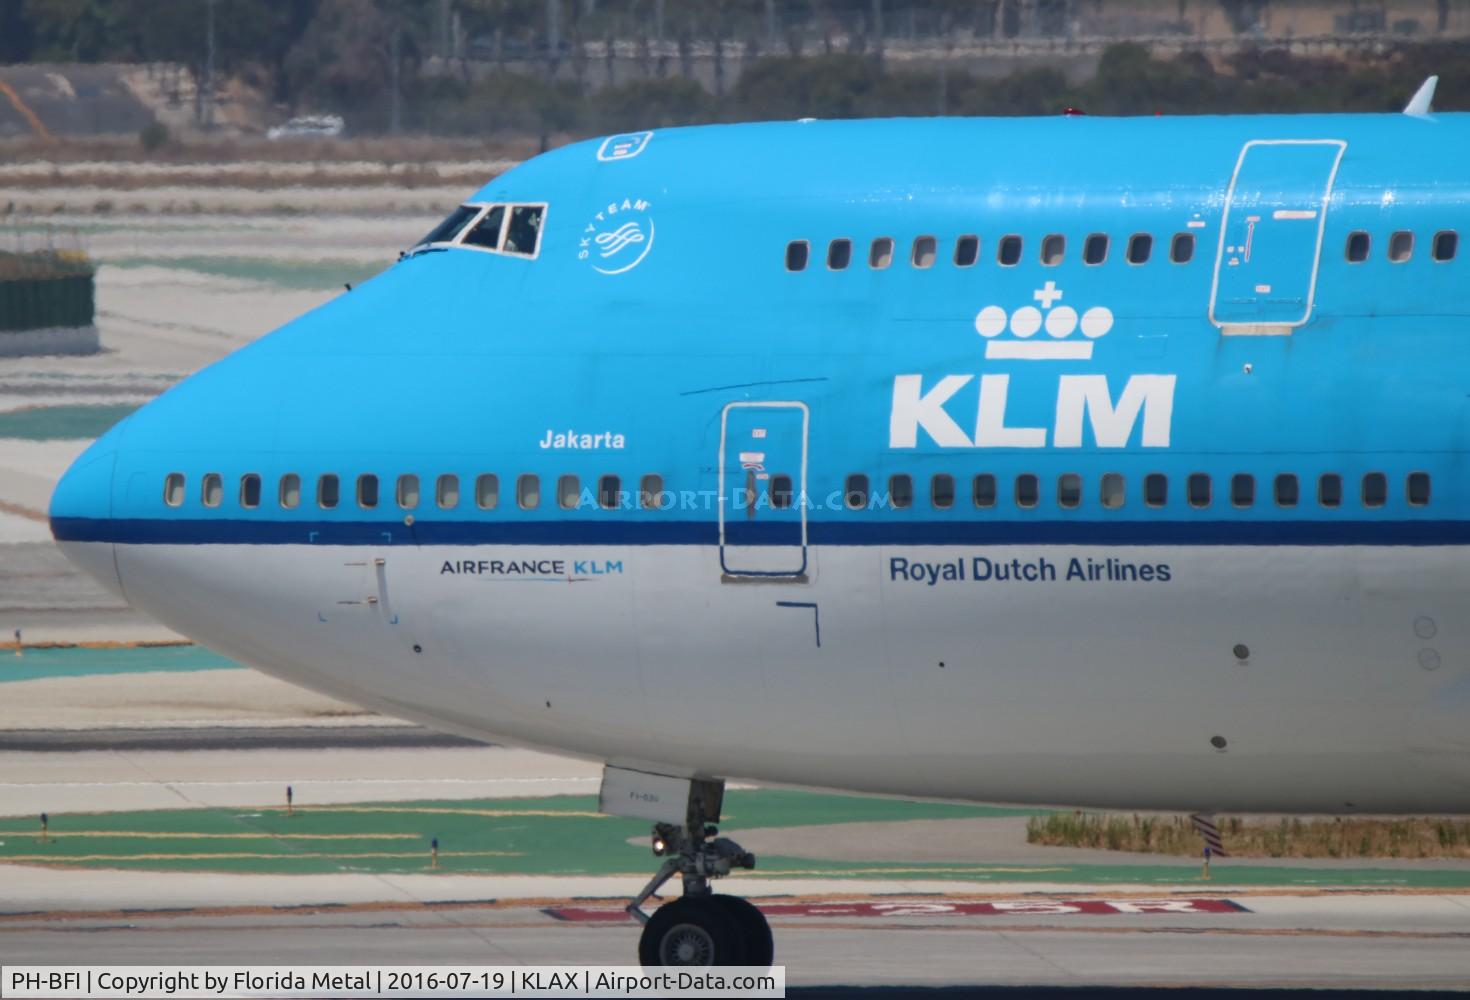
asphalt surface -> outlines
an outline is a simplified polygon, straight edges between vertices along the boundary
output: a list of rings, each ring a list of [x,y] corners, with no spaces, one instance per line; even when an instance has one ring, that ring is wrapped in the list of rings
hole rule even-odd
[[[873,918],[843,916],[779,917],[772,920],[778,957],[792,986],[897,987],[1290,987],[1470,989],[1470,903],[1462,898],[1354,895],[1338,897],[1239,897],[1240,912],[1201,914],[943,916],[931,912],[939,897],[920,899],[910,912]],[[559,922],[545,914],[545,902],[481,903],[302,908],[245,907],[204,912],[140,911],[0,916],[0,959],[40,964],[107,964],[111,963],[280,965],[343,964],[492,965],[627,964],[633,961],[638,929],[631,923]]]

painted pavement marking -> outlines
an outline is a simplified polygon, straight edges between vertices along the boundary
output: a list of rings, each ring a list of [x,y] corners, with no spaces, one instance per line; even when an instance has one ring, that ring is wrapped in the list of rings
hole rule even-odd
[[[887,902],[863,901],[841,902],[778,902],[762,904],[761,909],[769,917],[852,917],[880,918],[923,916],[1087,915],[1194,914],[1251,913],[1247,907],[1229,898],[1197,898],[1161,899],[1038,899],[953,902],[914,900]],[[625,910],[600,907],[549,907],[541,911],[559,920],[571,922],[625,922],[633,919]]]

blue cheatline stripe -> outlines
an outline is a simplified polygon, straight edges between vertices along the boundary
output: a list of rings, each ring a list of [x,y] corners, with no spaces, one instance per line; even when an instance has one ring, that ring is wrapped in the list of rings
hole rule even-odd
[[[298,544],[377,546],[510,545],[718,545],[718,526],[714,521],[594,520],[456,521],[425,520],[408,527],[400,521],[300,521],[229,519],[101,519],[58,517],[50,522],[57,540],[172,545],[233,544],[279,545]],[[811,545],[1006,545],[1029,544],[1131,546],[1246,545],[1317,546],[1425,546],[1470,545],[1470,520],[1384,520],[1340,521],[1105,521],[811,521],[808,532]],[[772,522],[762,525],[742,525],[741,545],[791,545],[791,524]]]

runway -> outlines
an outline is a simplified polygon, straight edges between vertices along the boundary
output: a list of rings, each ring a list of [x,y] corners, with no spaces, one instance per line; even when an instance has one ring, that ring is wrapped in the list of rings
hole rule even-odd
[[[1313,986],[1465,989],[1470,983],[1470,899],[1452,895],[1230,896],[1240,911],[1198,914],[1169,912],[1049,914],[1039,911],[1070,905],[1062,896],[1001,894],[987,899],[1018,908],[1009,914],[948,915],[942,909],[974,897],[884,897],[885,916],[853,916],[852,900],[824,896],[772,899],[787,911],[810,904],[812,916],[772,915],[778,957],[791,985],[942,986]],[[463,903],[404,903],[324,907],[228,907],[198,912],[130,911],[0,916],[0,957],[37,963],[321,964],[325,955],[335,964],[624,964],[632,961],[636,929],[630,921],[584,922],[557,920],[545,911],[564,900],[486,901]],[[1141,896],[1111,896],[1125,906],[1138,906]]]
[[[57,851],[47,863],[0,864],[0,961],[39,964],[625,964],[633,961],[638,929],[618,912],[654,867],[643,827],[586,814],[597,784],[593,765],[504,748],[357,748],[83,751],[0,754],[0,854],[15,857]],[[1003,810],[973,810],[946,820],[945,805],[823,798],[806,792],[732,791],[733,835],[761,844],[759,867],[718,884],[766,905],[789,984],[869,997],[874,988],[1006,987],[1040,992],[1067,987],[1281,987],[1470,988],[1470,891],[1463,864],[1266,865],[1242,860],[1219,865],[1208,883],[1192,860],[1123,858],[1102,866],[1092,855],[998,843],[1016,824]],[[431,832],[462,853],[434,872],[423,849]],[[284,819],[281,792],[290,781],[305,809]],[[33,816],[49,807],[55,840],[42,845]],[[905,830],[922,834],[915,858],[901,853]],[[948,823],[951,862],[940,858]]]

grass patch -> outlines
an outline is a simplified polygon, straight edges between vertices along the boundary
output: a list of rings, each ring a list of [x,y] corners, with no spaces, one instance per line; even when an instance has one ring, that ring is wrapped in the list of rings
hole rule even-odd
[[[1217,818],[1225,849],[1232,857],[1354,859],[1470,859],[1470,821],[1435,817],[1390,819],[1284,818],[1274,822],[1248,822],[1238,817]],[[1187,856],[1200,855],[1203,841],[1185,816],[1168,817],[1087,813],[1077,812],[1033,816],[1027,821],[1027,841],[1033,844]]]
[[[209,650],[194,645],[177,645],[161,647],[74,648],[26,648],[20,656],[14,655],[14,643],[0,644],[0,683],[62,677],[163,672],[188,672],[223,669],[239,669],[239,665]]]
[[[20,439],[36,441],[51,440],[83,440],[97,438],[138,408],[135,404],[115,404],[111,405],[68,405],[30,408],[0,414],[0,438]]]
[[[336,259],[297,261],[252,257],[174,256],[131,256],[103,259],[103,265],[118,267],[157,267],[188,271],[220,277],[253,281],[293,290],[312,290],[341,289],[346,283],[359,284],[380,272],[388,264],[368,263]]]

